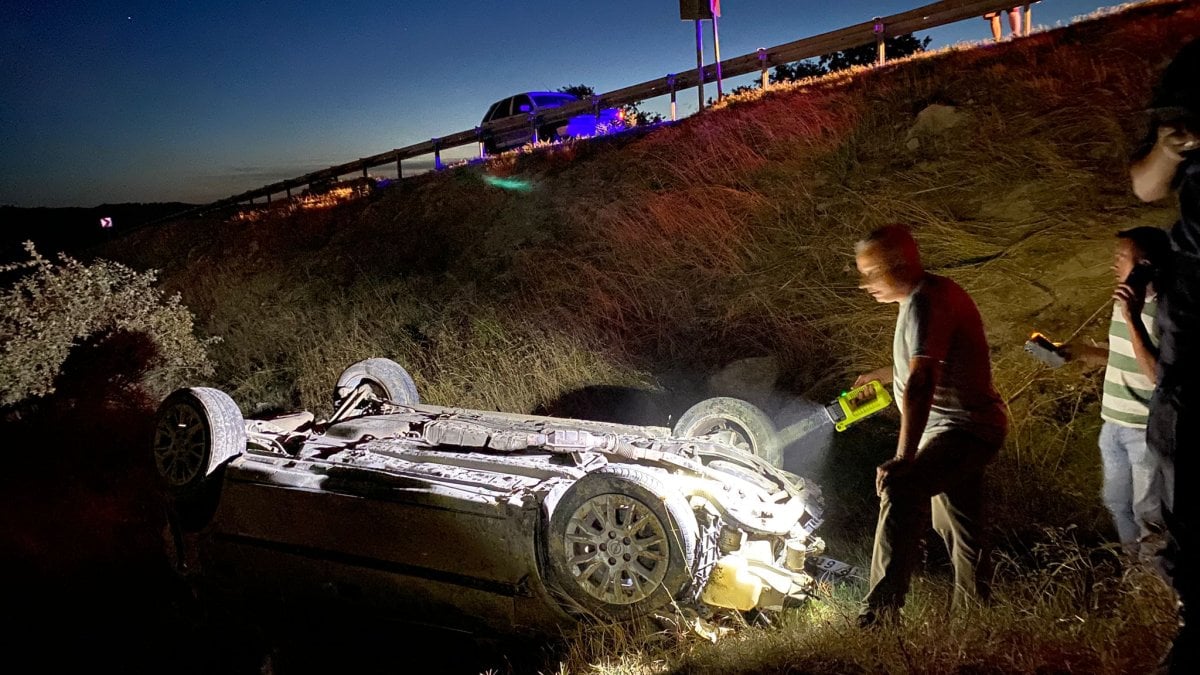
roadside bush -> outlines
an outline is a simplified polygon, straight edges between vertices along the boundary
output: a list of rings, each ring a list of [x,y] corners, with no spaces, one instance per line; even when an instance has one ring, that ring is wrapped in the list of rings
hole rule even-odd
[[[9,406],[55,392],[57,381],[72,350],[98,346],[121,336],[145,335],[146,358],[124,361],[138,364],[138,373],[110,373],[109,377],[136,382],[151,396],[160,396],[184,380],[213,373],[203,342],[194,335],[192,313],[181,303],[178,295],[166,297],[154,285],[157,278],[154,271],[140,272],[105,259],[86,264],[61,254],[57,263],[40,255],[31,242],[24,244],[29,261],[0,266],[0,273],[17,278],[0,292],[0,406]]]

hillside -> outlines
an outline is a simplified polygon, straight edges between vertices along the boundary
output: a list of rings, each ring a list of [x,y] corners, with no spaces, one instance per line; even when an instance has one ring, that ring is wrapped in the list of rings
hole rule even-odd
[[[187,221],[135,233],[101,252],[137,268],[161,268],[164,283],[203,319],[199,329],[224,341],[213,349],[221,384],[247,408],[326,406],[327,389],[343,365],[368,355],[389,355],[409,367],[428,401],[527,411],[586,385],[653,385],[692,399],[722,366],[749,357],[771,356],[779,363],[774,399],[763,400],[761,377],[746,394],[778,410],[787,396],[823,401],[864,370],[887,361],[893,313],[858,292],[852,268],[852,242],[876,225],[901,221],[914,227],[930,268],[955,278],[975,296],[987,323],[999,388],[1013,407],[1015,424],[1008,455],[1037,481],[1068,480],[1035,494],[1091,496],[1096,480],[1091,448],[1099,379],[1076,369],[1051,374],[1021,352],[1022,341],[1036,328],[1056,338],[1104,335],[1113,232],[1139,224],[1169,225],[1172,205],[1143,206],[1129,190],[1126,167],[1154,73],[1197,28],[1197,9],[1166,2],[1008,43],[945,52],[744,97],[636,140],[562,146],[399,183],[367,201],[255,223]],[[490,175],[523,180],[527,190],[503,190],[482,179]]]
[[[1175,206],[1139,204],[1128,187],[1127,159],[1143,131],[1140,110],[1159,71],[1180,45],[1200,34],[1200,5],[1162,1],[1003,44],[950,50],[736,97],[702,114],[635,138],[568,144],[400,182],[356,203],[255,221],[189,220],[141,229],[98,249],[97,256],[160,271],[164,288],[181,293],[204,335],[222,338],[210,351],[218,369],[214,381],[248,410],[302,406],[327,411],[331,384],[345,365],[370,356],[389,356],[410,369],[426,401],[490,409],[577,413],[578,393],[609,384],[630,397],[587,404],[596,415],[619,415],[644,390],[661,424],[703,395],[738,395],[762,404],[783,426],[807,405],[835,396],[861,372],[889,361],[895,308],[878,306],[856,287],[852,244],[873,227],[898,221],[913,226],[930,269],[958,280],[977,300],[987,326],[998,387],[1012,409],[1011,436],[992,475],[994,531],[1015,569],[1046,553],[1047,540],[1093,575],[1091,547],[1111,536],[1100,501],[1096,441],[1101,373],[1074,366],[1051,371],[1026,356],[1021,345],[1034,329],[1056,338],[1104,338],[1112,285],[1109,268],[1115,231],[1138,225],[1169,226]],[[1110,577],[1075,593],[1076,578],[1038,577],[1057,596],[1025,614],[1014,603],[991,633],[940,633],[937,622],[923,624],[928,665],[907,670],[938,673],[951,666],[977,672],[1124,672],[1146,667],[1171,630],[1164,595],[1120,585],[1133,582],[1106,567]],[[832,448],[802,440],[789,449],[787,464],[825,483],[832,513],[823,533],[833,555],[860,563],[874,519],[873,466],[890,453],[895,416],[840,434]],[[735,649],[678,649],[669,664],[679,672],[875,672],[907,663],[893,644],[863,657],[838,616],[823,615],[807,629],[740,642]],[[584,646],[572,658],[635,673],[648,664]],[[1087,604],[1100,585],[1116,599]],[[522,189],[499,188],[488,177],[509,178]],[[1024,652],[1009,648],[1035,636],[1040,642]],[[1116,636],[1140,646],[1124,652]],[[967,656],[955,643],[978,647]]]
[[[5,205],[0,207],[0,221],[6,224],[0,234],[0,260],[7,261],[20,256],[20,244],[25,241],[34,241],[41,250],[52,251],[80,252],[123,237],[128,231],[187,210],[194,205],[176,202],[159,203],[134,203],[104,204],[93,207],[49,207],[27,208]],[[101,227],[101,218],[110,218],[111,228]]]

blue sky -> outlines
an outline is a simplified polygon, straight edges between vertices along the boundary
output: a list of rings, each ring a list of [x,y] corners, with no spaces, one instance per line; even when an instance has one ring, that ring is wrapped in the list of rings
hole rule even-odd
[[[0,25],[0,203],[22,206],[83,206],[126,201],[209,201],[323,167],[473,127],[492,102],[516,92],[585,83],[602,92],[694,67],[694,34],[691,22],[680,22],[676,0],[402,0],[398,2],[224,1],[95,1],[5,0]],[[720,28],[722,56],[726,58],[919,6],[923,0],[725,0]],[[1112,3],[1089,0],[1047,0],[1034,6],[1034,24],[1053,26]],[[988,37],[988,23],[978,18],[932,31],[935,46]],[[695,95],[681,94],[681,115],[695,110]],[[711,60],[711,34],[706,31],[706,56]]]

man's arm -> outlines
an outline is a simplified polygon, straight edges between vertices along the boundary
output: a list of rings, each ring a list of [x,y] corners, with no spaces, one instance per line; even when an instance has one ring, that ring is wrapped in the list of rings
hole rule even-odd
[[[1158,350],[1154,347],[1142,317],[1142,309],[1144,305],[1144,296],[1127,284],[1120,284],[1115,291],[1114,296],[1118,303],[1129,329],[1130,340],[1139,369],[1151,382],[1156,384]]]
[[[1092,345],[1068,342],[1058,349],[1067,362],[1074,362],[1079,361],[1088,366],[1105,366],[1108,359],[1108,344],[1098,345]]]
[[[1182,153],[1197,147],[1197,136],[1188,131],[1171,125],[1163,125],[1158,129],[1156,141],[1149,152],[1131,165],[1130,172],[1133,191],[1142,201],[1151,202],[1165,198],[1173,192],[1175,178],[1179,165],[1183,159]]]
[[[910,373],[904,392],[901,428],[895,458],[904,461],[914,460],[930,414],[935,387],[940,376],[941,364],[935,359],[922,356],[914,356],[909,363]]]
[[[940,374],[941,364],[935,359],[922,356],[916,356],[909,360],[910,374],[906,383],[899,438],[895,456],[877,467],[876,486],[877,494],[881,496],[889,474],[892,470],[909,464],[915,457],[928,420],[932,404],[934,391]]]

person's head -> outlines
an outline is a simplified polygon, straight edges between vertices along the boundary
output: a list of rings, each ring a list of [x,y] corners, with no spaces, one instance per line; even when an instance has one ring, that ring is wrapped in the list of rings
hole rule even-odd
[[[1184,46],[1166,67],[1155,88],[1147,110],[1149,132],[1137,154],[1142,155],[1146,147],[1152,146],[1160,127],[1167,127],[1194,135],[1200,135],[1200,75],[1200,38]]]
[[[1169,238],[1165,230],[1153,227],[1143,226],[1120,231],[1117,235],[1112,268],[1116,281],[1120,283],[1127,279],[1136,265],[1148,265],[1155,274],[1166,265],[1171,250]]]
[[[864,289],[877,301],[883,303],[896,303],[904,300],[920,280],[924,273],[917,244],[909,229],[902,225],[889,225],[874,230],[855,245],[856,264],[860,277],[859,287]]]

